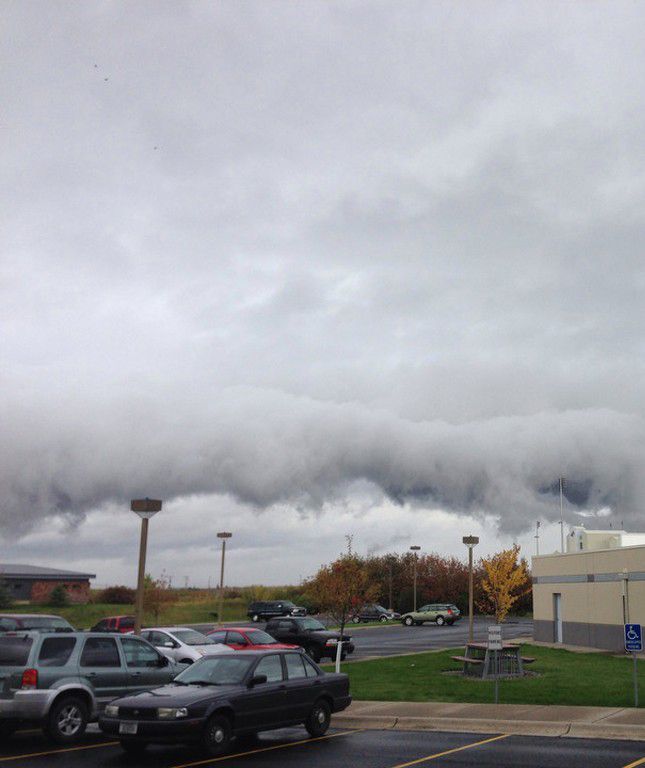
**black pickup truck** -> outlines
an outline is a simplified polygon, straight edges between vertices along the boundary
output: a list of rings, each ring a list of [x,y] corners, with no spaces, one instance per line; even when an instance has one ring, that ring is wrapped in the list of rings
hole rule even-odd
[[[325,657],[335,660],[338,642],[342,639],[341,659],[354,652],[354,645],[351,641],[351,637],[347,635],[341,637],[340,633],[329,630],[318,620],[308,617],[284,617],[270,620],[267,624],[266,631],[280,642],[299,645],[316,663]]]

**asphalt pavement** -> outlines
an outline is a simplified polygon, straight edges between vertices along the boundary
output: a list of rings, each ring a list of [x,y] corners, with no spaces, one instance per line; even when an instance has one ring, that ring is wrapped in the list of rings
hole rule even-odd
[[[454,625],[437,626],[436,624],[425,624],[420,626],[406,627],[399,622],[375,626],[356,625],[352,624],[348,625],[346,632],[351,635],[356,649],[348,660],[356,660],[374,657],[390,656],[436,649],[458,647],[466,644],[468,635],[468,620],[461,620]],[[532,635],[533,625],[531,619],[515,619],[503,624],[503,636],[505,640]],[[494,621],[489,617],[476,617],[474,624],[474,637],[477,642],[487,640],[488,626]],[[254,625],[241,622],[231,622],[229,626],[256,626],[264,629],[265,624],[261,623]],[[191,625],[202,631],[211,631],[214,625]]]
[[[16,735],[13,740],[0,746],[0,764],[20,768],[48,768],[53,765],[62,768],[192,768],[212,766],[228,766],[256,768],[333,768],[344,765],[354,768],[406,768],[423,765],[482,768],[631,768],[645,764],[645,746],[642,742],[571,739],[493,734],[332,730],[321,739],[309,739],[304,729],[293,728],[261,734],[257,740],[238,744],[230,755],[218,758],[207,758],[197,750],[184,747],[151,746],[145,755],[134,757],[124,754],[116,743],[107,741],[95,734],[88,734],[82,743],[72,748],[53,747],[37,732],[26,732]]]

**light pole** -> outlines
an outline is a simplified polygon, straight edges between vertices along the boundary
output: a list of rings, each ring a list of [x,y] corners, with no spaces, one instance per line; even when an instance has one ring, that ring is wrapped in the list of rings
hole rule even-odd
[[[410,546],[410,550],[414,552],[414,579],[413,596],[414,610],[416,613],[417,607],[417,562],[418,558],[417,553],[421,548],[420,546],[414,545]]]
[[[565,481],[565,477],[560,475],[559,480],[560,509],[560,516],[561,538],[561,552],[564,553],[565,551],[564,538],[564,531],[563,508],[563,488]]]
[[[536,533],[534,537],[536,542],[536,554],[538,557],[540,553],[539,548],[539,543],[540,535],[539,537],[540,527],[540,521],[536,521]]]
[[[226,540],[232,538],[232,532],[218,532],[217,537],[222,540],[221,569],[220,575],[219,604],[219,610],[218,615],[219,623],[222,624],[223,618],[224,581],[225,552],[226,546]]]
[[[473,568],[473,549],[479,542],[479,537],[475,536],[466,536],[462,538],[462,542],[468,547],[469,557],[469,642],[473,642],[474,602]]]
[[[131,511],[135,512],[141,519],[141,528],[138,573],[136,600],[134,634],[140,634],[143,615],[145,568],[147,545],[149,519],[162,509],[162,500],[151,499],[147,498],[131,500]]]

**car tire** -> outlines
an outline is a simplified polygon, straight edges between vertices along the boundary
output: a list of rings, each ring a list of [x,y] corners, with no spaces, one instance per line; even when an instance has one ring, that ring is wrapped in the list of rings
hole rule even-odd
[[[436,624],[439,626],[443,626],[446,623],[444,618],[441,616],[437,616],[436,620]]]
[[[360,619],[358,616],[354,616],[352,619],[352,622],[356,624],[360,623],[361,620]]]
[[[321,654],[320,649],[316,646],[309,646],[304,649],[307,654],[314,662],[319,663],[321,659]]]
[[[388,617],[386,616],[381,616],[379,619],[380,622],[383,623],[387,622],[388,621]]]
[[[123,751],[130,755],[142,755],[147,748],[148,744],[147,742],[139,741],[134,739],[122,738],[120,741],[120,746]]]
[[[83,698],[76,696],[63,696],[54,702],[50,710],[44,729],[48,738],[58,744],[67,744],[75,742],[84,734],[88,723],[89,715],[87,704]]]
[[[255,623],[259,622],[260,618],[259,615],[255,614],[252,617],[252,621]]]
[[[410,627],[414,625],[415,623],[411,616],[410,618],[409,616],[404,618],[402,623],[406,626]]]
[[[329,727],[331,718],[331,710],[329,705],[325,700],[321,699],[315,703],[305,723],[305,727],[310,736],[314,738],[321,737],[326,733]]]
[[[216,756],[224,754],[229,751],[231,739],[231,724],[228,718],[222,715],[215,714],[207,721],[202,734],[202,745],[207,753],[212,756]]]

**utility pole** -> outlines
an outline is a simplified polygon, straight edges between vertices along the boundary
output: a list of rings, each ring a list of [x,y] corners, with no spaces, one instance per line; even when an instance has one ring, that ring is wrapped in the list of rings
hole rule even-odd
[[[563,488],[565,480],[565,477],[561,475],[559,478],[560,507],[560,516],[561,538],[561,552],[564,553],[565,551],[564,538],[564,530],[563,507]]]
[[[393,609],[393,565],[390,560],[389,569],[389,604],[388,608],[392,613]]]
[[[222,540],[221,567],[220,577],[219,602],[218,621],[221,626],[223,619],[224,589],[224,572],[225,558],[226,540],[232,537],[232,533],[228,532],[218,532],[216,536]]]
[[[475,536],[466,536],[462,538],[462,542],[468,547],[469,557],[469,642],[473,643],[474,627],[474,589],[473,566],[473,549],[479,542],[479,537]]]
[[[421,548],[420,546],[414,545],[410,546],[410,550],[414,552],[414,562],[413,569],[414,567],[413,588],[413,601],[414,607],[413,609],[416,613],[417,607],[417,562],[418,558],[417,553]]]
[[[540,535],[539,537],[540,527],[540,521],[536,521],[536,533],[534,539],[535,537],[536,545],[536,554],[538,557],[540,553],[539,550],[539,541]]]

